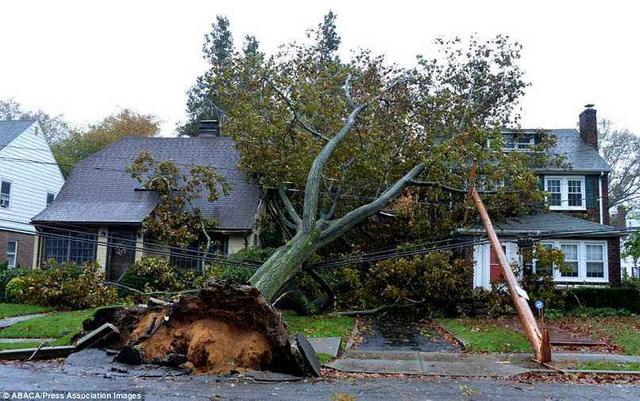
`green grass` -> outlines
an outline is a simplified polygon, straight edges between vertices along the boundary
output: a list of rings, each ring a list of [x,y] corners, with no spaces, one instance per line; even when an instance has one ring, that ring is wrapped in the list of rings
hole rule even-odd
[[[493,326],[479,320],[467,319],[441,319],[438,322],[456,337],[460,339],[466,344],[469,351],[478,352],[530,352],[531,348],[525,336],[513,330],[502,327]]]
[[[622,348],[624,353],[628,355],[640,355],[640,335],[638,329],[631,324],[625,324],[613,321],[607,323],[606,319],[599,322],[598,327],[602,332],[611,337],[611,341]]]
[[[82,330],[82,322],[94,314],[95,309],[88,309],[79,311],[59,312],[50,313],[46,316],[36,318],[18,323],[0,331],[0,337],[5,338],[53,338],[57,339],[50,345],[66,345],[70,343],[72,337]]]
[[[348,337],[353,327],[354,321],[353,317],[343,316],[330,316],[326,315],[308,316],[300,316],[291,312],[285,312],[283,315],[286,323],[291,334],[297,333],[301,333],[309,337],[340,337],[344,340]]]
[[[640,363],[625,363],[606,361],[592,361],[590,362],[580,362],[576,363],[576,368],[580,370],[595,370],[618,371],[640,371]]]
[[[33,305],[20,304],[0,303],[0,319],[8,317],[12,317],[45,312],[49,311],[51,309],[46,307]]]
[[[41,341],[29,341],[31,342],[9,343],[0,343],[0,351],[7,350],[17,349],[32,348],[37,348],[41,343]]]
[[[316,353],[317,356],[321,363],[321,364],[325,364],[329,362],[334,359],[332,355],[324,353]]]

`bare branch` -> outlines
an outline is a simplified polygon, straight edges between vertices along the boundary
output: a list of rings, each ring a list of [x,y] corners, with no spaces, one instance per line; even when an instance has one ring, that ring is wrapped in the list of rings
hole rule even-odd
[[[301,224],[301,219],[291,201],[287,195],[284,189],[278,189],[279,196],[282,201],[289,216],[296,225]]]
[[[424,172],[426,166],[421,163],[414,167],[404,176],[397,181],[376,199],[369,203],[359,207],[351,211],[340,218],[331,222],[328,228],[321,233],[321,241],[325,242],[329,242],[342,234],[364,219],[373,215],[384,208],[401,194],[407,186],[409,186],[414,179]]]
[[[291,100],[271,81],[265,77],[264,79],[275,92],[283,99],[294,116],[294,120],[298,122],[302,127],[314,136],[319,138],[327,142],[330,140],[316,129],[315,129],[303,119],[295,108]]]
[[[365,103],[358,106],[351,112],[342,128],[328,142],[321,150],[310,167],[305,188],[304,207],[302,221],[302,232],[308,232],[312,230],[316,222],[319,198],[319,186],[323,169],[334,150],[349,133],[355,124],[360,113],[368,107],[369,103]]]
[[[343,87],[344,94],[348,104],[353,110],[357,107],[352,97],[351,92],[351,81],[352,77],[350,73],[346,79],[344,84]]]

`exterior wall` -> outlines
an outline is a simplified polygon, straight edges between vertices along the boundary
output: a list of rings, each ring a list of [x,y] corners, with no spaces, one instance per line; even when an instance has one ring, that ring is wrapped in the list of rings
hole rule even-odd
[[[626,276],[631,277],[640,277],[640,269],[636,266],[632,257],[628,256],[621,260],[621,269]],[[640,229],[640,210],[635,209],[630,211],[629,211],[624,222],[624,227],[627,229]],[[624,247],[624,242],[629,237],[624,237],[621,242],[621,251]]]
[[[243,249],[252,244],[252,234],[248,235],[244,233],[240,234],[230,234],[228,237],[228,254],[232,254],[237,252]]]
[[[35,123],[6,146],[0,150],[0,180],[5,180],[11,182],[11,200],[8,208],[0,207],[0,229],[4,229],[31,234],[36,234],[35,228],[30,224],[31,219],[46,207],[47,193],[57,195],[64,182],[63,176],[45,139],[39,124]],[[32,160],[36,162],[21,162],[14,159],[23,160]]]
[[[562,241],[582,241],[587,242],[591,241],[606,242],[606,256],[607,264],[605,272],[605,280],[599,279],[592,279],[592,281],[569,281],[560,277],[555,277],[555,281],[559,284],[578,285],[608,284],[612,286],[619,286],[621,281],[620,260],[620,243],[619,238],[600,239],[596,238],[581,238],[577,239],[563,238]],[[474,274],[473,284],[474,288],[491,288],[490,277],[490,243],[473,246]],[[521,258],[518,252],[517,242],[514,240],[505,240],[500,242],[507,247],[506,257],[510,263],[521,262]]]
[[[16,262],[17,266],[24,268],[33,268],[33,258],[34,244],[36,236],[32,234],[28,234],[10,231],[0,230],[0,263],[6,261],[7,257],[6,250],[7,252],[7,243],[10,241],[17,241],[17,253]]]
[[[608,203],[608,177],[606,174],[602,176],[599,174],[583,174],[563,173],[559,172],[557,173],[540,175],[542,191],[544,188],[544,179],[549,176],[558,177],[568,177],[573,176],[585,178],[585,192],[586,208],[583,210],[560,210],[556,209],[550,211],[554,213],[560,213],[574,217],[589,220],[597,223],[608,224],[610,220]],[[602,198],[602,220],[601,222],[600,203],[601,196]],[[602,193],[599,192],[602,188]]]
[[[620,246],[620,238],[612,238],[608,240],[608,250],[609,278],[609,282],[611,286],[621,286],[621,269]]]
[[[477,245],[473,246],[474,270],[474,275],[473,284],[474,288],[482,288],[491,289],[490,276],[490,243]],[[516,242],[512,240],[502,241],[501,242],[506,248],[506,256],[509,263],[516,263],[520,262],[520,257],[518,253],[518,247]]]

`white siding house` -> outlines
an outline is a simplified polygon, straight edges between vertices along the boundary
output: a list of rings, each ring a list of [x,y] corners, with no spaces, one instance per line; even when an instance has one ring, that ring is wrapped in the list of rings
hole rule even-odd
[[[41,126],[37,121],[0,121],[0,263],[8,262],[9,267],[32,267],[34,262],[35,228],[30,222],[32,218],[46,208],[47,204],[57,195],[64,182],[63,176],[43,133]]]

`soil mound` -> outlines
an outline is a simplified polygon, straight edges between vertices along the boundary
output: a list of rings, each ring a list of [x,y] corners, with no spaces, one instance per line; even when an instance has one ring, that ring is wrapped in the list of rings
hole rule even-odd
[[[85,329],[107,322],[115,324],[123,335],[110,345],[121,350],[115,360],[131,364],[150,363],[190,368],[197,374],[225,374],[250,370],[264,370],[299,375],[305,374],[304,363],[299,353],[291,345],[286,327],[279,312],[266,302],[256,288],[222,281],[212,281],[196,295],[182,296],[176,303],[144,309],[113,308],[103,311],[85,325]]]

